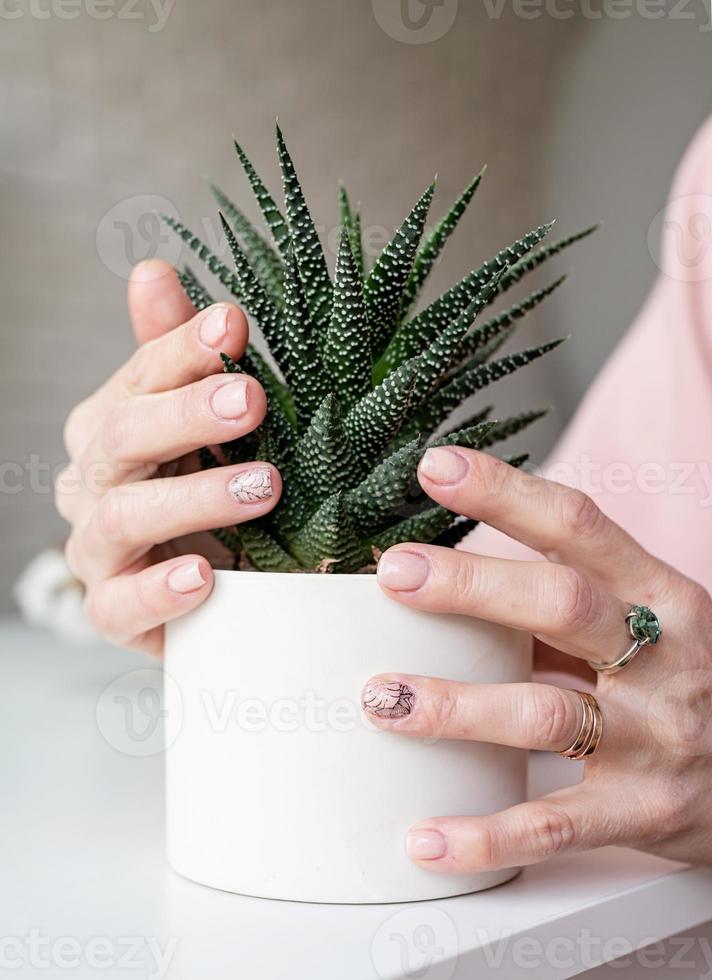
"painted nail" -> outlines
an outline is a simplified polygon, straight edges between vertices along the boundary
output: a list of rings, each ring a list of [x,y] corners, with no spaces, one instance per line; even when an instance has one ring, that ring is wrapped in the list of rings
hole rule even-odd
[[[398,718],[410,714],[415,693],[410,686],[396,681],[391,682],[375,681],[364,688],[362,695],[362,707],[369,714],[383,718]]]
[[[420,463],[420,471],[433,482],[442,485],[454,485],[460,482],[466,475],[468,471],[468,464],[461,454],[451,447],[435,447],[427,450]]]
[[[187,594],[196,591],[204,585],[206,580],[204,579],[198,561],[190,561],[174,567],[167,576],[167,584],[171,591],[180,594]]]
[[[399,551],[391,551],[383,554],[378,564],[377,570],[378,582],[387,588],[396,591],[413,591],[421,587],[427,579],[430,569],[428,560],[423,556],[411,552]]]
[[[210,309],[199,325],[199,336],[202,343],[206,346],[212,349],[216,349],[227,333],[227,318],[228,310],[227,306],[220,304]]]
[[[230,380],[223,383],[213,394],[211,398],[211,406],[217,417],[226,420],[234,420],[244,415],[247,410],[247,390],[248,384],[246,378],[238,376],[233,376]]]
[[[273,493],[270,470],[266,468],[257,468],[243,471],[233,476],[228,485],[228,490],[239,503],[251,503],[260,502],[271,497]]]
[[[443,834],[438,830],[410,830],[406,836],[406,852],[408,857],[414,860],[432,860],[444,857],[447,850],[447,843]]]

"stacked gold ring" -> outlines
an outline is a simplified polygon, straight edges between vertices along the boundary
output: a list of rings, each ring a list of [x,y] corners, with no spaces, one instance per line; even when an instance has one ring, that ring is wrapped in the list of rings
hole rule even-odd
[[[603,717],[598,703],[595,697],[589,693],[576,690],[574,692],[581,698],[583,710],[583,718],[579,732],[569,748],[560,752],[563,757],[574,760],[579,760],[591,756],[596,750],[600,742],[603,730]]]

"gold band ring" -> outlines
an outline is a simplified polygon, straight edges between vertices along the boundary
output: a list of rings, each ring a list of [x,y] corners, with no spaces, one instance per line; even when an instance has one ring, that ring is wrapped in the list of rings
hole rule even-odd
[[[591,756],[596,750],[600,742],[603,730],[603,717],[598,702],[591,693],[574,690],[573,692],[580,697],[583,709],[583,717],[580,729],[576,737],[570,746],[559,753],[563,757],[574,760],[579,760]]]

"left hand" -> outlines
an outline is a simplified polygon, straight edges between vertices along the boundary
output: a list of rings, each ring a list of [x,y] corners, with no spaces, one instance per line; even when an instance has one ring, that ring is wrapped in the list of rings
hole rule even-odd
[[[406,843],[408,856],[429,871],[465,873],[533,864],[562,851],[621,844],[686,862],[712,862],[712,826],[708,802],[712,793],[712,600],[706,590],[654,557],[602,513],[586,494],[517,470],[488,455],[454,446],[428,450],[419,469],[419,481],[429,496],[452,511],[481,520],[541,553],[548,561],[511,561],[421,544],[402,544],[390,549],[379,559],[378,580],[387,595],[401,603],[429,611],[469,615],[533,633],[539,666],[574,674],[597,682],[595,693],[603,715],[603,735],[597,750],[586,763],[583,782],[490,816],[433,816],[410,829]],[[411,712],[397,717],[364,708],[379,727],[403,735],[479,740],[530,749],[563,751],[574,742],[583,720],[581,697],[572,691],[545,683],[476,685],[420,676],[385,674],[366,682],[371,694],[382,684],[402,683],[412,689]],[[633,603],[652,607],[665,632],[657,645],[646,645],[628,666],[614,675],[594,674],[586,660],[610,662],[622,655],[631,642],[624,619]]]

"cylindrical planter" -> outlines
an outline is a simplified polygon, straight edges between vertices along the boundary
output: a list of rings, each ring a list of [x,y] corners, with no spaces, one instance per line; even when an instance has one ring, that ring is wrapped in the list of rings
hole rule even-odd
[[[526,757],[522,751],[483,743],[414,738],[378,731],[362,714],[360,698],[363,685],[372,674],[395,672],[439,676],[470,682],[511,682],[529,678],[531,645],[527,635],[465,617],[436,615],[405,608],[384,596],[373,575],[283,574],[217,571],[212,595],[200,608],[168,626],[166,646],[166,712],[176,726],[167,749],[167,845],[169,862],[176,871],[198,882],[247,895],[314,902],[375,903],[433,899],[480,890],[509,880],[517,869],[464,875],[441,875],[413,866],[404,853],[404,834],[413,823],[433,816],[492,813],[525,799]]]

